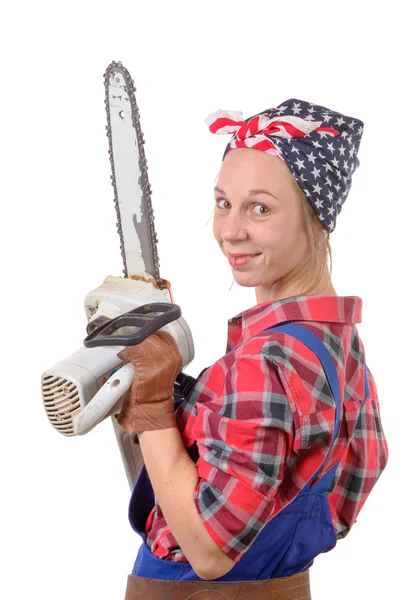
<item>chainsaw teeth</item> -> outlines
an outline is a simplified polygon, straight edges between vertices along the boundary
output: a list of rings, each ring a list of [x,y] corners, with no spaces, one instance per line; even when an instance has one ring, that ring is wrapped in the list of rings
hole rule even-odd
[[[110,160],[112,173],[110,177],[112,186],[114,191],[114,203],[117,216],[117,229],[120,239],[120,246],[124,268],[123,267],[124,277],[128,278],[128,273],[121,220],[121,216],[118,199],[118,192],[116,184],[115,169],[112,147],[111,122],[108,89],[110,76],[116,70],[124,76],[126,86],[125,90],[129,97],[133,112],[134,120],[138,143],[139,159],[142,176],[141,180],[144,200],[143,210],[147,212],[149,224],[148,233],[152,251],[153,273],[151,273],[155,279],[158,287],[162,289],[165,287],[159,275],[159,261],[157,247],[158,240],[156,235],[154,223],[154,216],[151,198],[152,192],[148,178],[147,163],[144,148],[145,142],[144,135],[140,126],[140,118],[135,97],[136,88],[134,87],[134,83],[127,69],[120,62],[112,61],[104,73],[104,83],[106,92],[104,103],[106,108],[107,124],[105,128],[109,143],[109,148],[108,153]]]

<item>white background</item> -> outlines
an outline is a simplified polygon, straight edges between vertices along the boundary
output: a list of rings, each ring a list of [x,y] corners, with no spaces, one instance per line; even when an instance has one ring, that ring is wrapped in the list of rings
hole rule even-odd
[[[108,275],[122,275],[105,126],[103,74],[110,61],[121,60],[135,81],[152,187],[162,276],[172,281],[175,297],[193,332],[197,355],[187,371],[195,376],[225,352],[227,319],[255,303],[253,291],[233,285],[230,270],[211,235],[213,186],[228,137],[211,135],[202,120],[218,108],[241,110],[246,117],[295,96],[364,120],[365,126],[353,186],[331,238],[333,250],[333,283],[339,295],[355,295],[363,298],[363,323],[358,327],[378,389],[390,454],[389,463],[350,534],[331,552],[317,558],[310,574],[314,600],[413,597],[417,575],[418,506],[416,502],[418,411],[418,258],[419,188],[417,179],[419,146],[418,33],[412,2],[219,2],[177,2],[14,2],[1,10],[1,155],[2,233],[1,238],[3,374],[1,456],[2,481],[1,508],[2,575],[0,579],[1,598],[122,599],[140,541],[127,522],[129,489],[110,422],[103,423],[84,438],[63,438],[51,427],[44,413],[40,389],[41,373],[81,346],[85,333],[84,296]]]

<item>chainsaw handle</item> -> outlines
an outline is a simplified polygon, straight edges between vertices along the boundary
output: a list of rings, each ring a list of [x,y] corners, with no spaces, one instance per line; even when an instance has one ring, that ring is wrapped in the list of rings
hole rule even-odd
[[[112,346],[116,345],[131,346],[139,344],[152,334],[172,322],[178,320],[181,316],[181,310],[178,305],[164,302],[152,302],[147,304],[141,305],[127,312],[112,319],[98,320],[96,328],[91,321],[87,327],[89,333],[83,342],[85,347],[90,348],[101,346]],[[120,334],[116,335],[119,330]]]
[[[102,386],[85,408],[76,410],[72,414],[73,428],[75,435],[83,435],[89,432],[100,422],[107,417],[110,411],[117,412],[121,407],[119,401],[122,397],[130,388],[134,379],[134,368],[131,363],[127,363],[115,372]]]

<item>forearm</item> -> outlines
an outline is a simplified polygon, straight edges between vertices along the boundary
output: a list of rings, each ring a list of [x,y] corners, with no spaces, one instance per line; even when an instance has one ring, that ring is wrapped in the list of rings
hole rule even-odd
[[[139,434],[139,440],[144,460],[156,497],[171,531],[194,569],[202,579],[214,579],[226,573],[234,566],[235,562],[225,555],[207,531],[195,506],[193,494],[199,480],[196,466],[187,453],[178,430],[175,427],[153,431],[146,431]]]

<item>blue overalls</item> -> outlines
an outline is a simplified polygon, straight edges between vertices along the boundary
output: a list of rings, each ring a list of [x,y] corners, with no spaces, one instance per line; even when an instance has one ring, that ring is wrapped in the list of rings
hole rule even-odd
[[[316,556],[333,548],[337,541],[332,521],[327,498],[340,460],[338,460],[319,481],[312,485],[322,469],[322,465],[298,496],[265,525],[246,552],[228,573],[213,581],[225,582],[258,580],[284,577],[305,571],[312,565]],[[132,527],[143,538],[131,575],[157,579],[187,581],[202,581],[188,562],[175,562],[156,557],[146,544],[145,524],[148,516],[154,505],[154,493],[144,466],[134,486],[129,506],[129,520]],[[333,394],[336,408],[333,440],[324,461],[326,460],[337,437],[340,424],[342,404],[337,373],[331,356],[326,347],[315,334],[301,326],[291,323],[270,327],[267,331],[282,331],[301,341],[317,355],[324,369]],[[361,409],[369,392],[367,371],[365,364],[365,393]]]

